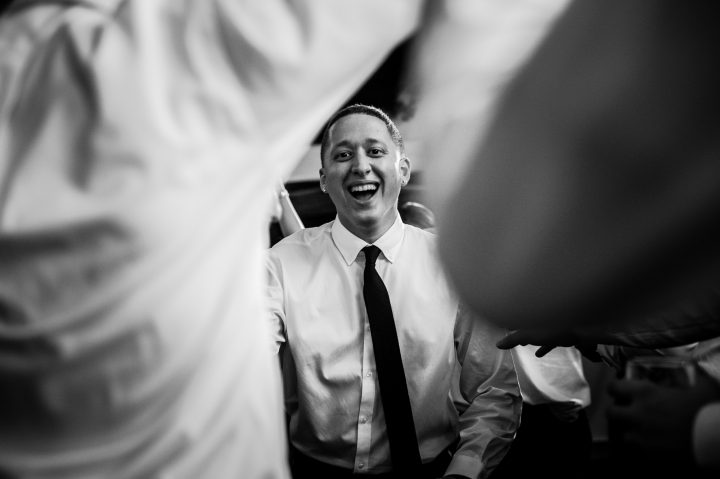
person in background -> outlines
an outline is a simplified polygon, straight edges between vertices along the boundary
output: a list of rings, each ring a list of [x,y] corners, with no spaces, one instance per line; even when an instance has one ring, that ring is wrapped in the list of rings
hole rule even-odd
[[[593,438],[586,410],[591,400],[590,387],[584,375],[581,352],[573,347],[558,347],[542,357],[536,357],[537,346],[517,346],[511,349],[523,400],[523,408],[520,425],[510,450],[494,474],[492,479],[525,477],[532,476],[573,479],[589,477],[590,462]]]
[[[274,186],[290,172],[324,120],[355,92],[394,48],[416,29],[422,14],[422,1],[356,1],[112,0],[52,1],[16,0],[0,16],[0,354],[0,477],[47,479],[136,478],[278,479],[288,477],[280,376],[267,344],[264,260]]]
[[[720,440],[715,416],[720,405],[720,337],[687,345],[658,349],[637,348],[609,345],[599,345],[597,351],[602,360],[613,368],[618,379],[610,383],[608,391],[613,401],[607,411],[612,448],[610,460],[623,465],[628,470],[665,477],[672,474],[693,478],[715,477],[720,470],[720,461],[717,456]],[[678,369],[659,369],[643,374],[632,371],[632,361],[646,361],[657,357],[677,360]]]
[[[271,248],[269,262],[271,317],[277,351],[281,348],[293,476],[297,479],[308,477],[371,477],[386,478],[487,477],[506,453],[519,422],[521,399],[510,353],[498,351],[494,344],[505,332],[473,318],[460,309],[456,296],[443,274],[435,254],[434,235],[403,223],[398,213],[398,196],[411,174],[400,133],[384,112],[370,106],[354,105],[337,112],[327,123],[321,144],[320,189],[328,193],[337,210],[337,219],[320,227],[307,228],[285,238]],[[460,415],[450,396],[453,378],[458,380],[457,388],[469,405]],[[385,291],[385,313],[380,321],[374,288],[380,283]],[[393,347],[398,354],[392,359],[387,351]]]
[[[643,337],[639,336],[630,344],[591,344],[583,328],[571,333],[524,331],[513,332],[497,344],[502,349],[512,349],[528,344],[539,345],[535,354],[542,357],[564,348],[558,345],[582,344],[583,353],[595,361],[601,360],[615,369],[617,379],[609,383],[608,392],[612,398],[607,412],[611,451],[608,467],[620,465],[641,474],[691,474],[695,477],[714,477],[720,469],[720,461],[716,452],[720,446],[720,346],[718,338],[669,347],[653,348],[651,342],[643,343]],[[695,379],[682,387],[635,378],[626,377],[626,365],[629,358],[649,355],[684,357],[693,371],[692,375]],[[603,330],[602,337],[607,337],[607,332]],[[623,335],[625,341],[632,337]]]

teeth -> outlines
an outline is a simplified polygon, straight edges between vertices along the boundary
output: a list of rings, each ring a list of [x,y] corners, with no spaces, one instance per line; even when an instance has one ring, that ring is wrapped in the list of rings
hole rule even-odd
[[[377,185],[368,184],[364,184],[366,185],[358,185],[351,187],[351,192],[373,191],[377,190]]]

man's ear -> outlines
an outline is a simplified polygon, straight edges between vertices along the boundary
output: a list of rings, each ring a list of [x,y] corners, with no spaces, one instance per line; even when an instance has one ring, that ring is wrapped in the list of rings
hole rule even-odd
[[[411,164],[409,158],[404,156],[400,160],[400,164],[401,182],[402,186],[407,185],[410,180],[411,172]]]
[[[324,172],[324,168],[320,168],[319,172],[320,178],[320,188],[323,193],[327,193],[326,177]]]

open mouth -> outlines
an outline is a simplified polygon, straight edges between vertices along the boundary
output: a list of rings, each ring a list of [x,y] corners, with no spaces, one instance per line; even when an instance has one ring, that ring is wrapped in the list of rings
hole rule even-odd
[[[348,188],[349,193],[356,199],[361,201],[365,201],[371,199],[375,195],[379,188],[379,185],[374,183],[369,183],[365,184],[353,185]]]

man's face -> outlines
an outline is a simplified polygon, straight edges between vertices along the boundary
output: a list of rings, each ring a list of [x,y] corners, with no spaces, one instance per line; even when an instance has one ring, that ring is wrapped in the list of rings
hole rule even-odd
[[[355,235],[369,242],[373,242],[392,226],[397,214],[397,203],[401,187],[409,179],[410,173],[409,159],[403,157],[395,144],[384,122],[376,117],[364,114],[352,114],[341,118],[330,127],[329,134],[329,142],[320,172],[320,179],[335,206],[341,223]]]

